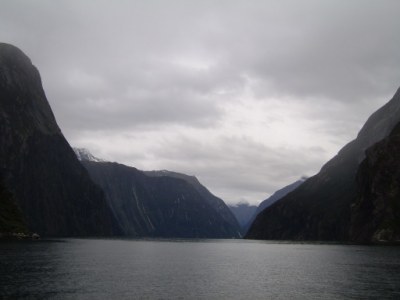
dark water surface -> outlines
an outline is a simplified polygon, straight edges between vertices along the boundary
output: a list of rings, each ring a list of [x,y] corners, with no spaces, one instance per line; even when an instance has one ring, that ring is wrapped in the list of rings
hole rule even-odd
[[[162,240],[67,239],[33,242],[0,242],[0,298],[67,299],[369,299],[400,299],[400,247],[350,246],[344,245],[294,244],[236,240]]]

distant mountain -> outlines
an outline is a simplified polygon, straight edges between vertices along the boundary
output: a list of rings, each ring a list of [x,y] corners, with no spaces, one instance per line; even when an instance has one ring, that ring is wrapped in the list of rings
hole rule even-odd
[[[254,205],[250,205],[249,203],[239,203],[236,205],[229,205],[229,208],[232,212],[238,221],[241,227],[242,236],[246,232],[245,228],[253,216],[256,211],[258,207]]]
[[[100,162],[104,162],[105,160],[98,158],[92,155],[87,149],[83,148],[76,148],[74,147],[73,149],[79,161],[89,161]]]
[[[257,209],[256,214],[257,215],[262,211],[281,199],[289,193],[291,192],[301,185],[306,179],[307,178],[303,178],[293,183],[288,185],[277,191],[275,193],[265,200],[261,202]]]
[[[237,237],[237,233],[240,232],[240,226],[237,220],[232,212],[222,199],[219,198],[214,195],[204,186],[203,186],[195,176],[190,176],[185,174],[164,170],[159,171],[145,171],[146,175],[154,177],[169,177],[181,179],[185,181],[191,185],[203,198],[221,217],[226,223],[230,224],[231,230],[231,236]]]
[[[82,163],[88,170],[92,178],[105,192],[108,203],[124,234],[129,236],[150,237],[199,238],[236,238],[240,236],[240,229],[235,219],[222,200],[214,196],[193,177],[178,173],[167,171],[158,171],[144,172],[135,168],[116,163],[93,161],[91,155],[86,155]]]
[[[265,200],[261,202],[252,215],[248,218],[246,222],[243,226],[243,232],[246,233],[254,221],[258,214],[275,203],[279,200],[281,199],[289,193],[293,191],[303,183],[306,179],[305,177],[304,177],[299,180],[293,183],[288,185],[277,191],[275,193]]]
[[[356,180],[356,175],[360,164],[365,158],[365,150],[388,136],[400,120],[400,88],[392,99],[370,117],[359,133],[356,139],[345,146],[335,157],[325,164],[319,173],[307,180],[295,190],[259,214],[248,231],[246,238],[261,239],[319,240],[348,241],[354,237],[350,232],[351,224],[357,220],[350,221],[355,212],[350,209],[355,203],[358,191]]]
[[[26,222],[28,229],[43,236],[72,236],[95,235],[110,235],[119,231],[100,188],[93,183],[87,172],[80,163],[59,129],[43,90],[39,73],[25,54],[17,48],[8,44],[0,43],[0,172],[3,178],[5,190],[13,196],[15,207],[21,210],[23,218]],[[16,216],[14,221],[19,222],[20,216]]]

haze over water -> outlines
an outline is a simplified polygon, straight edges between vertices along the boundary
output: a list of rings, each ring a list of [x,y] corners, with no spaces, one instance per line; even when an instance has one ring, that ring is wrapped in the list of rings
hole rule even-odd
[[[0,247],[0,297],[22,298],[99,299],[131,299],[135,298],[172,299],[336,299],[372,298],[387,299],[400,297],[400,248],[387,247],[311,244],[298,244],[235,240],[171,240],[63,239],[34,242],[1,242]]]

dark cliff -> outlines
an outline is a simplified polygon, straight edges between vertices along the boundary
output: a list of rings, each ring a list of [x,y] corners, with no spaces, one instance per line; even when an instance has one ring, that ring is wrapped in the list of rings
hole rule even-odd
[[[5,187],[0,177],[0,237],[3,235],[7,235],[11,233],[24,233],[28,232],[25,222],[24,222],[22,214],[19,208],[16,204],[15,200],[13,196]]]
[[[233,237],[239,237],[238,233],[241,231],[240,226],[236,217],[222,199],[219,198],[214,195],[204,186],[203,186],[195,176],[190,176],[185,174],[164,170],[162,171],[145,171],[145,175],[156,177],[169,177],[181,179],[185,181],[191,185],[200,195],[220,216],[226,223],[230,224],[229,235]]]
[[[25,54],[14,46],[0,43],[0,166],[6,188],[15,196],[16,204],[21,210],[29,229],[42,235],[47,236],[108,235],[113,233],[114,222],[101,189],[92,182],[87,172],[80,163],[62,134],[56,122],[43,90],[39,73]]]
[[[183,179],[167,176],[148,176],[143,172],[134,168],[115,163],[105,162],[83,161],[93,180],[102,187],[105,192],[108,202],[124,234],[132,236],[153,237],[198,238],[227,238],[238,237],[238,231],[217,211],[208,202],[193,186]]]
[[[366,157],[361,164],[357,174],[357,195],[356,200],[351,209],[351,217],[350,240],[361,243],[390,242],[400,242],[400,122],[388,137],[369,148],[366,152]]]
[[[254,212],[247,221],[243,228],[244,235],[247,233],[250,227],[258,215],[260,213],[264,210],[280,200],[285,196],[294,190],[302,184],[305,180],[305,178],[303,178],[299,180],[282,188],[278,190],[268,198],[261,202]]]
[[[356,139],[345,146],[334,158],[324,165],[319,173],[307,180],[295,190],[270,207],[261,212],[257,217],[250,228],[246,237],[256,239],[279,239],[302,240],[325,240],[346,241],[350,239],[351,207],[357,196],[356,173],[361,162],[365,157],[365,150],[377,142],[388,136],[400,119],[400,91],[399,89],[392,99],[385,105],[371,116],[361,130]]]

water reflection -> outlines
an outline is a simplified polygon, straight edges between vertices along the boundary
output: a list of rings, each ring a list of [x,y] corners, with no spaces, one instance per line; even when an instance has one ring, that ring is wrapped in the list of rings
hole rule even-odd
[[[50,287],[62,276],[59,276],[59,264],[64,262],[61,256],[63,252],[56,249],[64,242],[58,243],[54,241],[50,242],[42,242],[20,241],[18,242],[4,242],[0,243],[0,263],[1,295],[7,295],[13,298],[27,297],[34,295],[44,295],[48,293],[58,293],[58,289]]]

